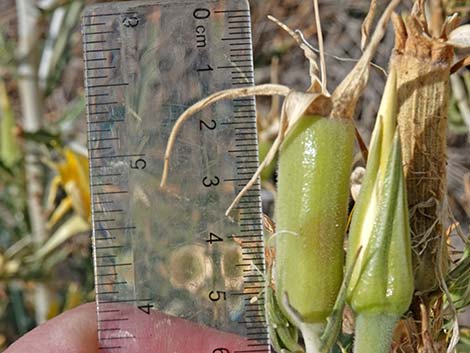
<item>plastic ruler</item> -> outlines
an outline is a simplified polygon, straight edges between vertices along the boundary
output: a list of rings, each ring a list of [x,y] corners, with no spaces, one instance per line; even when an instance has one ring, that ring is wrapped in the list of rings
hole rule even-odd
[[[259,183],[255,185],[244,197],[231,217],[224,216],[224,212],[237,193],[247,182],[258,166],[255,98],[239,98],[218,103],[207,108],[187,121],[178,136],[173,150],[167,186],[160,189],[164,151],[172,128],[177,118],[187,107],[211,93],[224,89],[254,85],[249,5],[247,1],[158,1],[105,3],[88,7],[83,16],[82,29],[84,48],[88,130],[88,145],[93,216],[93,243],[100,350],[104,352],[136,352],[162,333],[150,318],[157,312],[166,314],[243,337],[236,348],[226,348],[218,342],[207,353],[237,353],[270,352],[270,347],[264,308],[264,247]],[[142,330],[145,322],[136,323],[133,316],[137,311],[143,321],[148,316],[150,328]],[[174,339],[192,340],[191,336],[178,338],[177,331]]]

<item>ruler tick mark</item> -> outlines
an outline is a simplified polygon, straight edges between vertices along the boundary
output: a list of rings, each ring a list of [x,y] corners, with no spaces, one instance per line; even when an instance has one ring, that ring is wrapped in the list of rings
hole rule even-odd
[[[111,246],[99,246],[95,247],[95,249],[100,250],[117,249],[123,248],[125,246],[119,245],[113,245]]]
[[[102,174],[92,175],[92,177],[109,177],[116,176],[120,176],[123,174],[117,173],[113,173],[111,174]]]
[[[112,149],[112,147],[97,147],[95,148],[89,148],[89,151],[106,150]]]
[[[119,227],[103,228],[99,229],[105,231],[120,230],[133,230],[137,228],[134,226],[124,226],[123,227]]]
[[[112,337],[100,338],[100,341],[106,340],[110,340],[125,339],[134,339],[137,337],[133,336],[115,336],[117,337]]]
[[[117,300],[100,301],[100,304],[107,304],[116,303],[133,302],[150,302],[153,300],[151,299],[115,299]]]
[[[228,26],[227,28],[230,30],[231,29],[251,29],[250,26]]]
[[[84,96],[87,98],[94,97],[98,97],[109,96],[109,94],[107,93],[101,93],[97,94],[93,94]],[[90,70],[98,69],[100,68],[90,68]]]
[[[117,213],[124,212],[124,210],[120,209],[117,209],[113,210],[107,210],[97,211],[93,212],[96,214],[97,213]],[[98,220],[101,221],[103,220]]]
[[[106,119],[104,120],[100,120],[89,122],[89,124],[93,124],[106,123],[123,122],[126,120],[124,119]]]
[[[215,10],[214,13],[232,13],[241,12],[245,12],[249,13],[249,10],[245,10],[241,9],[242,10]]]
[[[230,24],[240,23],[243,24],[248,24],[251,22],[249,21],[245,21],[243,20],[237,21],[232,20],[227,22]]]
[[[95,26],[106,25],[106,23],[105,22],[101,22],[99,23],[91,23],[83,24],[84,27],[90,27]],[[87,44],[86,42],[85,44]]]
[[[107,132],[111,132],[111,130],[109,129],[96,129],[92,130],[88,130],[89,133],[98,133]]]
[[[96,256],[96,258],[114,258],[117,256],[115,255],[98,255],[100,256]]]
[[[106,141],[119,140],[119,137],[107,137],[103,138],[100,138],[90,139],[91,143],[92,142]]]
[[[98,219],[94,221],[98,222],[113,222],[116,220],[114,219]],[[99,213],[96,211],[94,211],[94,213]]]
[[[96,266],[102,268],[111,267],[117,267],[126,266],[130,266],[133,264],[131,263],[119,263],[115,264],[99,264]]]
[[[121,190],[119,191],[110,191],[104,192],[94,193],[94,195],[104,195],[121,194],[125,194],[129,192],[126,190]]]
[[[86,105],[91,106],[95,106],[110,105],[114,105],[119,103],[116,101],[110,101],[109,102],[105,102],[91,103]],[[99,77],[109,77],[107,76],[96,76]]]
[[[104,40],[97,40],[95,41],[86,41],[85,40],[84,45],[93,44],[97,44],[106,43],[106,41]]]
[[[119,285],[128,284],[127,282],[123,281],[119,282],[118,281],[114,282],[111,282],[97,283],[97,286],[104,286]]]
[[[238,40],[242,40],[246,39],[249,41],[244,43],[244,44],[248,44],[250,39],[252,38],[248,37],[244,37],[240,36],[242,37],[225,38],[221,38],[222,41]]]
[[[119,48],[103,48],[99,49],[93,49],[83,51],[86,53],[95,53],[104,52],[117,51],[122,50]]]
[[[219,66],[216,68],[221,69],[234,69],[238,67],[251,67],[251,65],[231,65],[227,66]]]
[[[105,310],[100,310],[97,312],[102,313],[112,313],[121,312],[121,310],[119,309],[103,309]]]
[[[105,58],[95,58],[93,59],[87,59],[84,61],[89,62],[104,61],[108,60]]]
[[[255,77],[251,75],[243,75],[241,76],[233,76],[232,79],[252,79]]]
[[[89,116],[106,115],[111,113],[108,111],[102,111],[97,112],[91,112],[90,111]],[[90,121],[89,123],[91,123]]]
[[[113,319],[100,319],[97,321],[102,322],[106,322],[121,321],[126,321],[129,319],[127,318],[115,318]]]
[[[122,86],[128,86],[128,83],[110,83],[108,84],[103,84],[87,86],[85,87],[89,89],[98,88],[117,87]]]
[[[99,67],[87,68],[86,71],[103,70],[114,69],[117,67],[113,66],[107,66],[103,67]],[[99,95],[91,95],[94,96],[101,96]],[[109,94],[103,94],[106,96]],[[86,96],[89,97],[91,96]]]
[[[111,34],[115,32],[111,31],[95,31],[97,32],[92,32],[84,33],[84,35],[92,35],[107,34]]]
[[[86,18],[103,17],[117,16],[116,17],[123,15],[136,15],[136,13],[134,12],[131,12],[127,13],[109,13],[97,14],[85,15],[82,17]]]
[[[116,155],[104,156],[100,156],[90,157],[90,160],[102,159],[117,158],[137,157],[143,157],[146,155],[144,154],[124,154],[120,155]]]
[[[250,35],[250,31],[242,31],[240,27],[236,27],[232,29],[236,29],[240,30],[235,32],[233,31],[229,31],[228,34],[231,35],[248,35],[248,37],[242,37],[242,39],[247,39],[245,38],[251,39]]]

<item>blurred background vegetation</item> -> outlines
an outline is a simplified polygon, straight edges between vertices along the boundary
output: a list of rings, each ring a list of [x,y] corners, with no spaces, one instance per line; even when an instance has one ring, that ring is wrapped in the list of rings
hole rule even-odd
[[[80,17],[83,6],[97,1],[91,0],[0,0],[0,352],[20,336],[41,322],[81,303],[94,300],[93,275],[89,221],[90,217],[87,162],[86,157],[86,126]],[[463,310],[470,303],[469,256],[468,242],[470,207],[470,71],[463,70],[452,78],[452,95],[449,113],[449,147],[448,180],[449,202],[453,217],[449,224],[449,248],[455,261],[461,260],[449,277],[449,286],[458,307]],[[315,46],[315,31],[311,1],[293,0],[252,0],[255,76],[257,84],[278,81],[303,91],[308,85],[308,64],[292,39],[265,18],[271,13],[294,29],[301,29]],[[335,87],[351,68],[360,54],[360,28],[369,5],[368,0],[320,1],[330,88]],[[372,70],[370,81],[357,114],[358,127],[364,139],[368,142],[385,79],[381,70]],[[276,102],[259,99],[259,111],[262,146],[272,138],[272,119],[277,109]],[[266,212],[270,213],[274,196],[275,171],[273,167],[263,175]],[[459,12],[467,23],[470,13],[470,1],[442,1],[448,13]],[[393,34],[389,31],[375,60],[376,64],[386,68],[393,42]],[[469,313],[461,315],[461,352],[470,352]],[[410,8],[411,0],[404,2],[403,9]],[[357,165],[362,163],[358,152]]]

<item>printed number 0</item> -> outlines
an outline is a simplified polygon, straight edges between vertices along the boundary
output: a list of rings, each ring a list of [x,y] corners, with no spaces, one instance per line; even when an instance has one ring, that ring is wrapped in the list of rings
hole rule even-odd
[[[211,180],[210,181],[208,177],[204,177],[202,181],[202,182],[205,187],[209,187],[218,185],[220,183],[220,179],[216,176]]]

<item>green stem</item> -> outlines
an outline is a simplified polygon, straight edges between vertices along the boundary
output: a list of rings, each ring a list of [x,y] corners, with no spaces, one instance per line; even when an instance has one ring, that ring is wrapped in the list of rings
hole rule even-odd
[[[357,315],[356,320],[355,338],[354,349],[354,353],[388,353],[390,350],[394,329],[399,317],[396,315],[384,313],[363,313]]]
[[[320,338],[324,325],[316,323],[313,324],[309,323],[301,323],[299,326],[300,331],[301,331],[305,346],[305,353],[321,353],[321,342]]]

